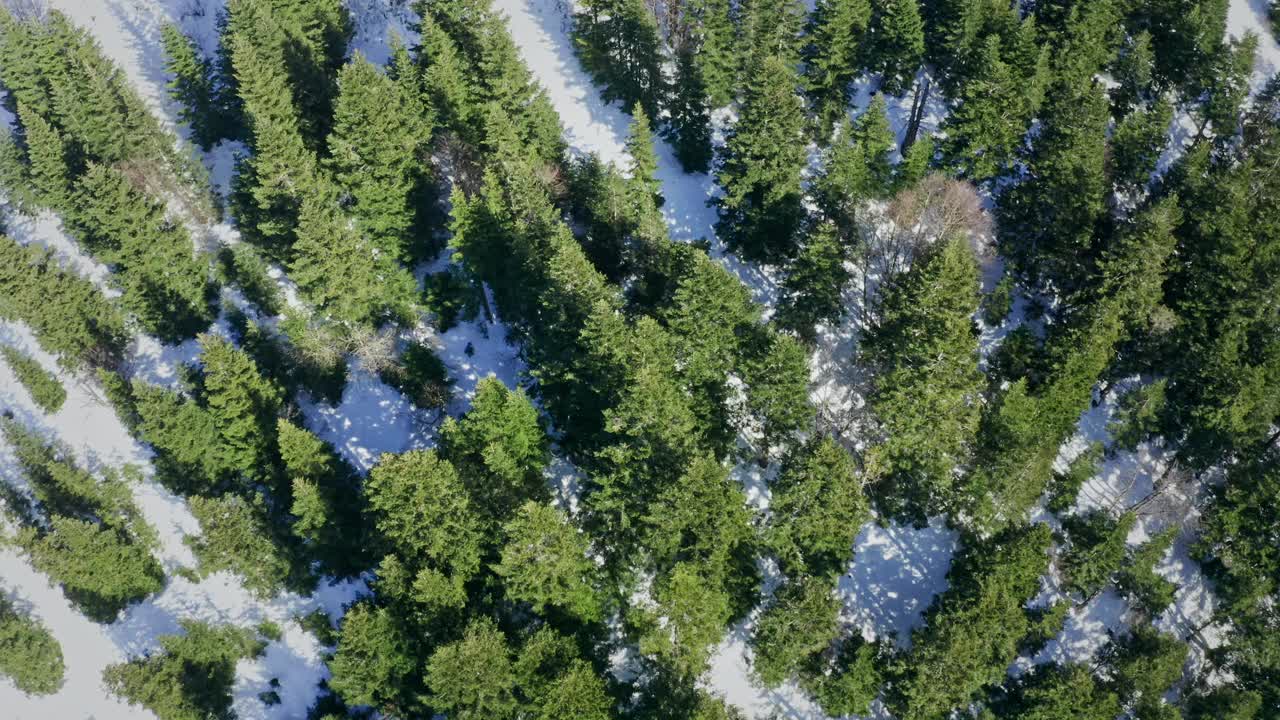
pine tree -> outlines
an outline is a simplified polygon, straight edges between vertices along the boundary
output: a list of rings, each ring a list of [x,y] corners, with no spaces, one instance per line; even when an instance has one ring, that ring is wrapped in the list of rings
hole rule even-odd
[[[737,92],[738,58],[735,52],[736,42],[736,30],[732,17],[732,3],[728,0],[690,0],[688,11],[693,17],[693,33],[699,40],[696,52],[691,52],[692,58],[706,84],[708,98],[712,109],[723,107],[733,101]]]
[[[808,401],[809,366],[808,351],[802,343],[789,335],[764,330],[745,352],[740,371],[747,386],[747,408],[761,428],[759,455],[766,458],[776,447],[787,448],[794,439],[795,434],[808,428],[814,417],[814,410]]]
[[[675,74],[671,98],[668,103],[669,118],[664,134],[672,146],[677,159],[686,173],[702,173],[708,171],[713,153],[708,102],[708,88],[703,77],[703,72],[696,53],[686,48],[676,53]]]
[[[1069,716],[1081,720],[1113,720],[1121,711],[1119,699],[1094,677],[1087,666],[1074,664],[1065,666],[1052,664],[1038,667],[1032,672],[1020,678],[1009,697],[997,705],[999,716],[1024,718],[1028,720],[1052,720]]]
[[[866,500],[862,494],[862,479],[850,455],[831,438],[822,436],[791,452],[772,487],[771,517],[766,539],[777,555],[783,570],[792,576],[811,575],[817,578],[832,578],[844,573],[857,534],[869,514]]]
[[[332,676],[328,683],[348,704],[372,706],[392,717],[405,717],[420,711],[420,699],[416,690],[417,680],[421,675],[421,664],[417,657],[416,647],[392,609],[374,606],[370,601],[361,601],[353,605],[343,617],[337,650],[328,664]]]
[[[844,312],[843,290],[852,277],[845,265],[845,254],[835,224],[825,220],[811,231],[800,252],[789,268],[783,283],[783,298],[778,311],[778,322],[812,344],[815,338],[815,325],[838,323]]]
[[[882,75],[882,89],[889,94],[897,95],[909,87],[924,57],[924,30],[918,0],[887,0],[877,4],[871,18],[868,63],[869,69]]]
[[[542,500],[547,493],[543,471],[549,459],[548,440],[537,410],[521,389],[510,391],[499,381],[490,377],[481,380],[477,385],[471,408],[459,421],[449,417],[441,427],[439,441],[442,454],[458,469],[460,476],[469,489],[475,509],[487,517],[499,522],[509,519],[527,500]]]
[[[536,612],[545,613],[549,607],[562,608],[573,616],[589,622],[602,619],[602,608],[594,586],[595,565],[588,554],[588,539],[578,531],[562,512],[550,506],[529,501],[523,505],[504,529],[509,539],[502,551],[500,562],[494,566],[494,572],[502,578],[505,591],[510,598],[531,603]]]
[[[819,121],[819,137],[825,137],[836,122],[845,117],[850,100],[850,87],[860,68],[865,38],[871,18],[871,5],[869,0],[822,0],[815,8],[808,33],[811,43],[805,54],[807,90]]]
[[[795,675],[809,657],[825,650],[835,639],[838,629],[838,617],[839,604],[827,579],[803,576],[791,580],[779,590],[758,621],[751,642],[754,655],[753,668],[755,674],[765,686],[773,688]]]
[[[416,203],[429,180],[427,156],[432,120],[423,104],[411,91],[381,72],[361,56],[357,56],[338,76],[339,93],[334,106],[333,131],[328,140],[329,156],[325,163],[343,197],[350,197],[349,208],[357,228],[387,259],[404,260],[423,254],[417,244],[423,229],[415,227]]]
[[[704,673],[716,644],[723,636],[725,627],[732,617],[731,599],[720,587],[716,578],[705,576],[696,563],[680,563],[675,566],[668,575],[661,580],[655,590],[655,598],[659,611],[666,620],[665,626],[653,620],[639,640],[641,653],[659,658],[662,664],[682,677],[698,677]]]
[[[224,131],[214,104],[214,89],[212,79],[212,68],[210,62],[201,56],[193,40],[185,36],[179,28],[171,22],[161,27],[161,37],[165,55],[165,71],[173,77],[168,84],[170,95],[179,105],[178,117],[190,127],[193,139],[200,148],[207,151],[222,137]]]
[[[879,319],[864,335],[861,345],[864,362],[876,372],[868,404],[884,430],[884,440],[868,450],[867,465],[881,511],[923,525],[927,516],[948,506],[956,467],[965,465],[977,428],[983,378],[977,367],[977,334],[971,318],[978,308],[978,265],[965,239],[943,239],[904,275],[890,280],[877,308]]]
[[[1111,140],[1111,179],[1114,184],[1123,189],[1138,191],[1145,188],[1155,170],[1167,140],[1168,130],[1172,117],[1172,107],[1167,99],[1162,98],[1149,108],[1130,112],[1116,127]]]
[[[665,202],[661,192],[661,182],[656,176],[658,165],[652,141],[649,119],[643,108],[638,102],[632,110],[633,119],[628,131],[625,147],[629,161],[630,183],[635,203],[644,211],[652,207],[660,207]]]
[[[887,703],[897,717],[907,720],[924,720],[944,716],[953,708],[967,704],[978,689],[1005,678],[1008,666],[1018,654],[1018,645],[1030,626],[1023,606],[1039,589],[1040,576],[1046,569],[1051,538],[1048,527],[1043,524],[1016,528],[972,545],[955,560],[948,574],[949,589],[934,601],[927,616],[927,624],[914,632],[903,678],[893,686]]]
[[[420,28],[421,40],[418,56],[418,63],[425,66],[422,72],[422,82],[424,97],[436,115],[439,125],[470,139],[475,129],[470,121],[476,111],[473,105],[474,89],[465,75],[464,62],[454,41],[430,16],[425,14]]]
[[[718,180],[724,190],[724,196],[716,200],[719,210],[717,232],[732,249],[751,260],[776,262],[792,255],[796,232],[802,216],[800,176],[806,161],[803,138],[804,118],[800,99],[795,94],[797,79],[791,65],[775,55],[762,60],[748,85],[738,121],[730,131],[718,163]]]
[[[468,625],[461,640],[438,649],[431,655],[426,668],[426,683],[431,692],[428,701],[434,710],[460,720],[503,720],[517,717],[518,702],[515,696],[515,675],[505,637],[491,620],[482,617]]]
[[[71,186],[74,179],[65,142],[59,131],[28,106],[19,104],[18,112],[25,134],[30,180],[40,203],[54,209],[66,208],[71,194]]]
[[[738,27],[738,58],[737,65],[738,87],[749,89],[754,80],[753,75],[765,69],[763,63],[769,58],[780,58],[788,67],[794,67],[800,58],[801,41],[805,12],[804,6],[795,0],[746,0],[737,6],[735,19]]]
[[[270,479],[281,398],[280,390],[260,375],[254,361],[227,341],[212,335],[202,335],[200,339],[204,369],[204,385],[208,408],[217,430],[224,465],[234,469],[248,482]]]
[[[1091,597],[1109,584],[1125,559],[1126,539],[1136,520],[1135,514],[1127,513],[1116,520],[1105,510],[1097,510],[1080,515],[1073,515],[1064,519],[1063,527],[1069,543],[1062,553],[1062,566],[1066,580],[1066,587],[1079,593],[1083,598]]]
[[[666,96],[666,80],[662,71],[662,43],[655,18],[642,0],[587,0],[575,17],[575,43],[584,66],[603,87],[601,93],[606,101],[620,100],[624,109],[639,103],[649,115],[655,117]]]
[[[306,200],[302,206],[290,270],[304,298],[318,309],[341,321],[354,324],[369,323],[376,325],[389,320],[394,322],[408,316],[415,289],[413,277],[399,264],[394,256],[384,253],[329,202],[324,199],[333,196],[331,191]]]

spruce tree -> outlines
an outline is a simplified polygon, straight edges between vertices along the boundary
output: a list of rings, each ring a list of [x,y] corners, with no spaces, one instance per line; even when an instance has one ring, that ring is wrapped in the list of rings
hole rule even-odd
[[[699,69],[701,78],[705,81],[708,98],[712,109],[723,107],[734,100],[739,86],[736,79],[739,71],[738,60],[735,50],[737,44],[735,24],[731,16],[733,12],[731,0],[690,0],[688,10],[692,16],[693,33],[698,40],[697,50],[690,52],[692,61]]]
[[[882,89],[889,94],[898,95],[910,86],[923,60],[925,47],[923,25],[918,0],[886,0],[876,5],[870,21],[870,38],[868,56],[868,67],[882,76]]]
[[[363,58],[358,56],[341,71],[338,80],[339,93],[334,106],[333,131],[328,139],[329,156],[325,162],[355,221],[356,228],[378,249],[379,254],[395,260],[405,260],[422,255],[422,249],[416,246],[424,229],[415,227],[416,203],[429,180],[427,146],[430,141],[432,119],[418,97]]]
[[[712,156],[712,143],[708,102],[708,88],[703,76],[703,70],[697,59],[699,55],[688,49],[677,51],[672,95],[668,104],[669,119],[664,134],[672,145],[676,157],[685,173],[702,173],[708,170]]]
[[[825,650],[833,641],[837,634],[839,604],[826,578],[802,576],[791,580],[778,591],[773,600],[758,620],[752,640],[754,673],[766,687],[774,688],[795,675],[809,657]]]
[[[172,76],[168,86],[171,97],[179,104],[178,117],[191,128],[192,138],[200,148],[207,151],[221,138],[224,131],[214,104],[215,100],[211,63],[200,55],[197,45],[172,23],[166,23],[161,29],[161,37],[165,55],[165,71]]]
[[[1025,81],[1001,57],[999,36],[991,35],[978,51],[970,78],[959,91],[959,105],[948,117],[944,124],[946,135],[942,150],[947,163],[957,168],[961,174],[976,181],[983,181],[1001,174],[1012,161],[1038,105],[1024,95]]]
[[[862,496],[862,478],[848,452],[829,437],[821,437],[795,449],[785,461],[777,479],[772,485],[771,519],[765,538],[778,556],[782,568],[791,576],[811,575],[817,578],[835,578],[844,572],[857,534],[869,513],[866,499]]]
[[[1018,652],[1018,646],[1030,626],[1024,606],[1039,589],[1040,576],[1046,569],[1051,538],[1049,528],[1043,524],[1016,528],[971,545],[954,562],[948,574],[949,589],[931,605],[925,625],[914,632],[902,679],[893,685],[887,703],[897,717],[907,720],[926,720],[947,715],[953,708],[966,705],[983,686],[1001,681]]]
[[[810,232],[798,255],[789,268],[783,283],[783,298],[778,311],[778,323],[810,342],[815,341],[815,325],[838,323],[844,312],[843,292],[852,275],[845,265],[845,254],[835,223],[825,220]]]
[[[664,202],[661,190],[661,182],[656,176],[658,165],[652,141],[649,119],[643,107],[638,102],[632,110],[633,119],[629,127],[625,147],[629,159],[630,183],[635,202],[643,211],[653,207],[660,207]]]
[[[625,110],[639,103],[650,116],[656,117],[661,104],[665,101],[667,84],[662,69],[662,43],[655,18],[643,0],[587,0],[575,18],[575,38],[578,51],[584,66],[603,87],[601,92],[606,101],[620,100]]]
[[[431,656],[426,667],[426,683],[430,691],[428,702],[434,710],[460,720],[508,720],[516,717],[520,706],[515,695],[516,681],[509,650],[504,634],[488,618],[478,618],[468,625],[461,640],[437,649]]]
[[[850,88],[860,69],[865,38],[871,18],[871,3],[867,0],[821,0],[815,8],[808,33],[810,44],[805,53],[807,90],[819,122],[819,137],[825,137],[835,123],[846,115],[850,99]]]
[[[277,428],[277,416],[281,403],[281,391],[260,375],[254,361],[227,341],[212,335],[205,335],[200,338],[204,371],[204,385],[208,408],[218,434],[222,464],[235,470],[247,482],[270,480]]]
[[[718,180],[725,194],[715,201],[719,209],[717,232],[733,250],[750,260],[777,262],[793,255],[796,234],[802,215],[800,177],[806,161],[803,137],[804,119],[801,100],[795,93],[797,78],[790,64],[778,56],[771,56],[761,61],[748,85],[738,121],[729,132],[718,164]]]
[[[530,603],[537,612],[545,612],[551,607],[559,608],[580,619],[588,622],[602,619],[601,604],[594,586],[596,570],[594,563],[588,554],[588,541],[562,512],[550,506],[529,501],[521,507],[504,529],[509,539],[502,551],[500,562],[492,568],[502,578],[504,589],[509,598]]]
[[[977,428],[983,378],[977,367],[978,337],[971,318],[978,308],[978,266],[966,240],[955,238],[941,240],[904,275],[889,281],[877,308],[879,320],[868,329],[861,343],[863,361],[875,372],[868,404],[883,430],[883,440],[868,451],[866,463],[881,511],[923,526],[927,516],[947,508],[953,492],[954,468],[966,465]]]
[[[71,193],[71,188],[74,178],[66,144],[60,132],[26,104],[18,106],[18,115],[25,133],[30,182],[40,203],[56,210],[66,209]]]
[[[750,89],[754,74],[764,69],[760,63],[771,57],[779,58],[793,68],[800,58],[801,38],[805,14],[805,8],[795,0],[746,0],[737,6],[736,18],[738,29],[738,87]]]

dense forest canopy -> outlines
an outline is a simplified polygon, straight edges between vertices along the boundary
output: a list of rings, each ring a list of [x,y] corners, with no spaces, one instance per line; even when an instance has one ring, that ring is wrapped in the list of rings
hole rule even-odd
[[[340,584],[349,594],[310,613],[173,616],[102,663],[89,685],[124,708],[165,720],[252,717],[648,720],[815,717],[1267,720],[1280,711],[1280,4],[1210,0],[820,0],[590,0],[540,4],[592,98],[630,117],[616,158],[583,150],[550,73],[525,61],[533,32],[489,0],[422,0],[385,5],[405,26],[370,45],[356,42],[373,3],[314,0],[199,1],[148,37],[168,97],[147,99],[80,14],[12,0],[0,4],[0,210],[0,411],[0,677],[26,698],[80,692],[77,647],[15,577],[44,577],[91,631],[142,625],[167,594],[231,581],[247,607],[315,607]],[[861,537],[950,537],[936,585],[894,630],[858,618]],[[302,637],[315,650],[316,683],[299,689],[287,673],[245,678]],[[136,463],[95,455],[89,407],[107,406]],[[369,391],[415,418],[410,432],[342,408]],[[687,237],[690,207],[710,218],[704,237]],[[1239,12],[1256,19],[1245,33],[1228,23]],[[154,352],[181,359],[161,374]]]

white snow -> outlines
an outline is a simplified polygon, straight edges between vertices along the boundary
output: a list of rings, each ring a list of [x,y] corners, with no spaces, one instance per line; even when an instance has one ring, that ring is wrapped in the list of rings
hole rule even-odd
[[[1251,82],[1254,92],[1259,91],[1270,77],[1280,70],[1280,41],[1272,31],[1268,14],[1268,0],[1231,0],[1228,10],[1227,25],[1227,33],[1230,37],[1241,38],[1250,31],[1258,36],[1259,43],[1255,63],[1255,69]]]

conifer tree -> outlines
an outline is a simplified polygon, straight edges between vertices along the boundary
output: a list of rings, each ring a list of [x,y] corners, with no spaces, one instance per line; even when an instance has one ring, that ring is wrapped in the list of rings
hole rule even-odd
[[[664,134],[671,143],[676,157],[685,173],[699,173],[708,171],[712,156],[712,143],[708,102],[708,88],[696,53],[688,49],[682,49],[676,53],[675,73],[671,97],[668,103],[669,118]]]
[[[172,77],[168,85],[171,96],[179,105],[178,117],[191,128],[193,140],[200,148],[207,151],[221,138],[224,130],[215,106],[215,93],[213,85],[211,63],[200,55],[194,41],[184,35],[174,23],[167,23],[161,29],[161,37],[165,54],[165,70]]]
[[[800,98],[795,95],[797,80],[791,65],[777,55],[761,60],[748,85],[738,121],[729,132],[722,154],[718,160],[718,181],[724,189],[724,196],[716,200],[719,210],[718,233],[733,250],[752,260],[776,262],[792,256],[796,232],[802,216],[800,175],[805,163],[803,136],[804,118]]]
[[[1113,720],[1121,711],[1120,700],[1094,677],[1087,666],[1075,664],[1064,666],[1053,664],[1039,667],[1018,681],[1011,694],[996,706],[1000,717],[1016,717],[1028,720],[1051,720],[1055,718],[1070,717],[1082,720]]]
[[[280,390],[260,375],[254,361],[227,341],[212,335],[203,335],[200,339],[204,369],[204,385],[208,408],[218,434],[222,465],[233,469],[249,482],[269,480],[276,445],[277,417],[281,402]]]
[[[429,178],[423,168],[429,165],[426,155],[431,132],[432,119],[418,97],[358,55],[340,74],[338,81],[339,93],[334,106],[334,128],[328,140],[329,155],[325,163],[343,197],[350,197],[349,207],[357,228],[387,259],[404,260],[423,254],[416,245],[423,228],[415,228],[416,204]]]
[[[918,0],[887,0],[876,4],[870,23],[870,38],[868,65],[871,70],[882,74],[882,89],[886,92],[895,95],[902,93],[911,84],[924,56],[924,30]]]
[[[914,632],[903,678],[892,687],[888,704],[896,716],[908,720],[926,720],[946,715],[952,708],[965,705],[982,686],[1002,680],[1018,651],[1018,645],[1030,626],[1023,605],[1038,591],[1040,575],[1046,570],[1051,539],[1048,527],[1042,524],[1015,528],[970,546],[954,562],[948,576],[950,587],[936,599],[928,612],[927,624]]]
[[[328,683],[348,704],[372,706],[392,717],[407,717],[420,710],[421,700],[416,688],[422,671],[415,644],[407,633],[403,622],[391,608],[374,606],[371,601],[361,601],[354,604],[342,618],[341,632],[337,650],[328,664],[332,676]]]
[[[332,191],[307,199],[302,206],[290,270],[305,299],[322,311],[341,321],[355,324],[394,321],[407,317],[415,289],[413,277],[399,265],[396,258],[383,252],[334,207]]]
[[[18,114],[24,128],[29,168],[29,177],[39,202],[54,209],[66,208],[71,194],[71,187],[74,177],[65,142],[60,132],[26,104],[18,106]]]
[[[516,717],[519,707],[516,695],[516,678],[505,636],[490,619],[480,618],[468,625],[461,640],[440,648],[433,653],[426,666],[426,683],[431,692],[428,701],[434,710],[460,720],[508,720]]]
[[[1105,172],[1107,105],[1102,89],[1089,77],[1080,85],[1055,84],[1043,113],[1042,124],[1027,162],[1027,178],[1000,201],[1000,232],[1005,252],[1033,282],[1049,282],[1068,292],[1083,285],[1091,270],[1088,264],[1098,222],[1104,210],[1104,197],[1107,187]]]
[[[826,649],[836,637],[839,605],[826,578],[802,576],[791,580],[778,591],[774,599],[758,620],[752,640],[754,673],[766,687],[776,687],[794,675],[809,657]]]
[[[795,0],[746,0],[737,6],[735,18],[738,26],[738,87],[749,89],[753,81],[753,75],[765,68],[760,64],[770,57],[780,58],[787,66],[794,67],[800,58],[801,42],[800,38],[805,16],[805,8]]]
[[[983,378],[977,367],[977,334],[971,318],[978,308],[978,270],[973,254],[965,239],[943,239],[904,275],[889,281],[878,306],[879,320],[868,330],[861,344],[864,362],[876,372],[868,404],[883,428],[884,440],[868,450],[867,466],[881,510],[922,526],[927,516],[945,509],[951,496],[955,467],[965,465],[977,428]]]
[[[839,239],[836,224],[825,220],[810,232],[798,255],[789,268],[783,283],[784,296],[778,311],[778,323],[810,342],[815,340],[815,325],[822,323],[838,323],[844,312],[843,291],[852,275],[845,265],[845,251]]]
[[[999,36],[991,35],[976,52],[976,58],[968,80],[959,91],[959,105],[948,117],[944,124],[947,136],[942,145],[943,154],[949,164],[958,168],[963,175],[977,181],[987,180],[1002,173],[1013,159],[1032,117],[1038,109],[1039,100],[1027,86],[1027,80],[1020,76],[1001,57]]]
[[[739,71],[736,47],[736,30],[732,17],[732,3],[728,0],[690,0],[688,10],[693,17],[693,33],[698,39],[697,50],[691,53],[693,61],[700,71],[701,78],[705,81],[707,94],[712,109],[723,107],[733,101],[739,86],[736,79]]]
[[[452,38],[430,15],[424,14],[420,28],[421,40],[418,56],[419,65],[424,65],[421,80],[426,101],[434,112],[440,126],[449,128],[463,137],[471,139],[475,131],[474,127],[469,121],[474,115],[473,98],[474,90],[466,76],[464,65],[465,61]]]
[[[807,348],[794,337],[762,328],[757,337],[744,352],[744,357],[739,368],[743,379],[747,386],[747,408],[759,425],[761,432],[760,457],[766,457],[777,447],[787,448],[797,432],[807,429],[814,417],[814,410],[808,401],[809,366]]]
[[[642,212],[661,206],[665,202],[661,192],[661,183],[656,176],[658,165],[653,146],[649,120],[643,108],[638,103],[632,110],[633,119],[628,131],[625,147],[629,161],[631,193],[635,202]]]
[[[1115,128],[1111,141],[1111,180],[1119,188],[1135,191],[1145,188],[1156,168],[1167,139],[1169,125],[1172,119],[1172,107],[1167,99],[1162,98],[1149,108],[1135,110],[1124,117]]]
[[[491,377],[479,381],[471,408],[460,420],[447,418],[440,430],[440,450],[456,468],[471,494],[473,506],[487,517],[499,522],[505,521],[528,500],[541,500],[546,494],[543,471],[549,459],[548,440],[537,411],[521,389],[510,391],[499,381]]]
[[[865,37],[871,18],[871,5],[869,0],[822,0],[815,8],[808,33],[810,44],[805,53],[807,90],[819,121],[819,137],[825,137],[835,123],[846,115],[850,99],[850,86],[860,70]]]
[[[777,480],[773,483],[770,526],[766,532],[767,541],[776,553],[785,572],[794,577],[809,575],[819,578],[833,578],[844,572],[856,536],[869,513],[866,500],[862,494],[862,480],[851,456],[830,437],[821,437],[795,449],[785,462]]]
[[[662,44],[655,18],[642,0],[588,0],[576,17],[575,40],[583,65],[603,87],[601,92],[606,101],[620,100],[625,110],[639,103],[650,116],[656,117],[666,95],[666,81],[662,69]]]
[[[641,652],[658,658],[663,665],[681,677],[696,678],[705,672],[716,643],[722,638],[725,627],[732,617],[731,598],[720,586],[717,578],[705,574],[710,571],[693,562],[678,563],[657,585],[655,597],[659,610],[666,621],[665,627],[656,621],[651,622],[638,642]]]
[[[545,612],[550,607],[561,608],[576,617],[588,622],[601,619],[602,609],[594,585],[595,566],[588,554],[588,542],[563,513],[551,506],[530,501],[522,506],[504,529],[509,539],[503,549],[500,562],[492,569],[502,578],[505,591],[510,598],[531,603],[537,612]]]

